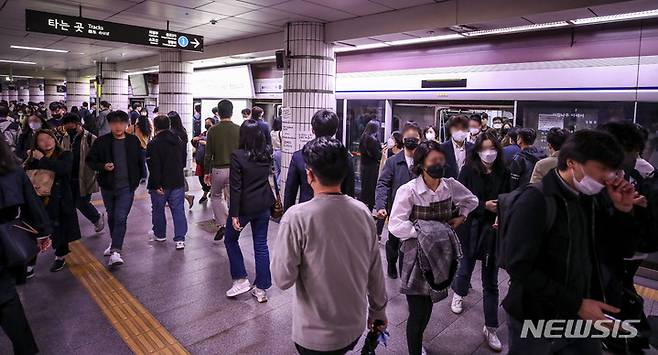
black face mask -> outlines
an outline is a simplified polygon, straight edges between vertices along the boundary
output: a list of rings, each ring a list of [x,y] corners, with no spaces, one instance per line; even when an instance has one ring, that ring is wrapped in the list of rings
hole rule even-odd
[[[413,150],[417,148],[419,144],[418,140],[415,138],[404,138],[403,142],[406,149]]]
[[[52,118],[55,119],[61,119],[63,115],[61,114],[52,114]]]
[[[425,170],[427,174],[431,177],[435,179],[439,179],[443,177],[445,172],[445,168],[444,164],[438,163],[437,163],[426,168]]]
[[[77,134],[77,129],[67,129],[67,134],[71,137],[75,137]]]
[[[212,126],[213,125],[205,125],[206,130],[210,129]]]

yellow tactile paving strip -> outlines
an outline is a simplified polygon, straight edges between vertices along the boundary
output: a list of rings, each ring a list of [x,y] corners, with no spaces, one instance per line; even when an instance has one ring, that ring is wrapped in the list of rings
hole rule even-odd
[[[658,301],[658,290],[642,286],[635,284],[635,288],[639,295],[640,295],[644,298],[652,299],[653,300]]]
[[[81,242],[77,241],[70,244],[71,252],[67,258],[67,263],[71,272],[82,284],[120,335],[123,340],[135,354],[166,354],[173,355],[189,353],[137,299],[131,294],[124,287],[89,251]]]

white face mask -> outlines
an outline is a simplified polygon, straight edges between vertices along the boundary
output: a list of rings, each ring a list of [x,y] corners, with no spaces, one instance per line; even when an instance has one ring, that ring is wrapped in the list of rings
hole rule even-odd
[[[396,147],[396,143],[395,140],[393,138],[389,138],[387,141],[387,148],[392,149],[395,145]]]
[[[480,131],[480,129],[478,128],[473,128],[475,127],[471,128],[470,127],[469,131],[471,135],[477,135]]]
[[[583,168],[581,167],[584,176],[582,180],[580,181],[577,180],[574,173],[573,181],[575,186],[578,191],[586,195],[592,196],[598,194],[605,186],[585,173]]]
[[[487,149],[489,150],[484,150],[479,152],[478,154],[483,162],[487,164],[491,164],[492,163],[496,160],[497,156],[497,151],[492,149]]]
[[[493,126],[494,129],[498,129],[502,128],[502,124],[500,123],[494,123]]]
[[[637,158],[635,166],[635,170],[638,171],[643,178],[647,178],[648,177],[653,173],[654,173],[655,168],[648,162],[642,158]]]
[[[452,139],[456,142],[460,143],[464,141],[466,139],[467,133],[463,131],[459,130],[452,133]]]
[[[426,135],[425,134],[427,140],[430,141],[435,140],[435,136],[436,137],[434,132],[427,132]]]
[[[41,128],[41,123],[39,122],[31,122],[30,124],[29,122],[29,126],[32,130],[36,130],[35,131]]]

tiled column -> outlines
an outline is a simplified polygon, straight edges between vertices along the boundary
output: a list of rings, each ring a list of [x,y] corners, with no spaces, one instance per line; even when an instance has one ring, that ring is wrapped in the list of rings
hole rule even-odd
[[[47,108],[52,102],[61,101],[65,99],[65,93],[61,93],[57,92],[57,85],[63,85],[63,82],[60,80],[45,80],[44,85],[44,102]]]
[[[44,99],[44,81],[41,79],[30,79],[29,82],[29,89],[30,101],[37,103],[41,102],[45,102]]]
[[[16,101],[18,100],[18,96],[17,83],[13,83],[15,84],[13,86],[9,88],[8,95],[8,101]]]
[[[2,84],[2,87],[0,93],[1,100],[8,101],[9,101],[9,94],[8,85],[6,84]]]
[[[305,143],[314,138],[310,124],[311,118],[318,109],[329,109],[335,111],[335,78],[336,66],[333,46],[324,41],[324,24],[309,22],[295,22],[286,26],[285,41],[283,48],[289,48],[290,68],[284,71],[283,106],[285,110],[283,115],[282,146],[282,167],[281,178],[284,185],[293,152],[302,148]]]
[[[17,82],[18,95],[18,99],[20,102],[21,98],[26,105],[30,100],[29,88],[29,84],[27,80],[23,81]]]
[[[159,98],[159,84],[155,83],[147,83],[148,87],[149,97],[157,99]]]
[[[89,88],[89,81],[84,78],[79,76],[79,71],[66,71],[67,87],[67,94],[66,99],[68,107],[77,106],[78,108],[82,107],[82,102],[89,102],[90,95]]]
[[[102,73],[103,81],[100,101],[101,100],[109,102],[112,106],[112,110],[121,110],[127,113],[128,102],[129,104],[128,93],[128,74],[124,72],[118,71],[117,72],[115,63],[103,63],[102,68]]]
[[[189,135],[193,132],[192,122],[193,116],[191,81],[193,68],[191,62],[187,62],[181,61],[181,51],[177,50],[160,50],[158,97],[159,114],[166,114],[171,111],[176,111],[181,118],[183,124]],[[191,145],[187,144],[188,153],[187,158],[186,167],[190,169],[192,160]]]

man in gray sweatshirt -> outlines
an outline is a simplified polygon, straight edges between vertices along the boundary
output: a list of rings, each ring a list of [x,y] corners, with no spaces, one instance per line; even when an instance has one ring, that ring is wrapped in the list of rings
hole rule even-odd
[[[292,338],[300,354],[327,352],[345,353],[354,348],[365,328],[366,324],[370,327],[375,320],[387,321],[385,311],[387,299],[375,222],[365,204],[341,193],[341,183],[347,172],[347,150],[337,139],[321,137],[307,143],[303,149],[303,157],[307,167],[307,178],[314,192],[314,198],[310,201],[293,206],[283,216],[272,253],[271,270],[275,285],[282,289],[287,289],[295,285]]]

